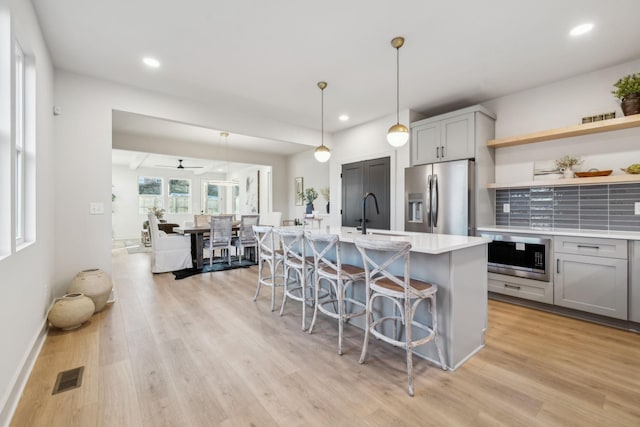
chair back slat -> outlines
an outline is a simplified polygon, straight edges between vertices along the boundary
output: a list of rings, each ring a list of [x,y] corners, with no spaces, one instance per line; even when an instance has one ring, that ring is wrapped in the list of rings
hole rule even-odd
[[[342,270],[341,264],[340,247],[339,236],[334,234],[307,233],[306,238],[313,253],[315,266],[317,269],[321,263],[323,263],[338,272]],[[335,262],[327,256],[332,254],[335,255]]]
[[[280,228],[276,230],[280,237],[281,245],[283,249],[285,259],[289,262],[295,260],[296,263],[304,265],[305,259],[304,231],[301,229],[292,229]]]
[[[409,280],[409,258],[411,246],[411,242],[401,241],[384,241],[366,238],[355,238],[355,246],[362,255],[364,267],[367,277],[371,278],[376,277],[385,277],[404,289],[407,293]],[[403,277],[399,278],[389,272],[387,269],[399,260],[402,260],[404,265],[403,272]],[[374,260],[373,256],[374,252],[377,255]]]
[[[268,257],[272,257],[275,247],[276,249],[274,227],[270,226],[254,225],[252,227],[256,240],[258,244],[258,248],[260,256]]]

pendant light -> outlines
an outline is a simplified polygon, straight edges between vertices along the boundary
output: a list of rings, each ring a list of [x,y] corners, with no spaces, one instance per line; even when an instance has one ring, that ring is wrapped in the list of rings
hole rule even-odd
[[[314,155],[317,161],[322,163],[326,162],[330,159],[331,153],[328,147],[324,146],[323,140],[324,132],[324,115],[323,96],[324,90],[327,86],[326,82],[321,81],[316,84],[321,90],[321,145],[316,148],[314,152]]]
[[[387,139],[390,145],[394,147],[401,147],[408,141],[409,135],[409,131],[407,127],[399,122],[399,50],[404,44],[404,37],[396,37],[391,40],[392,47],[396,49],[397,54],[396,69],[396,80],[397,98],[396,103],[397,123],[389,128],[387,136]]]

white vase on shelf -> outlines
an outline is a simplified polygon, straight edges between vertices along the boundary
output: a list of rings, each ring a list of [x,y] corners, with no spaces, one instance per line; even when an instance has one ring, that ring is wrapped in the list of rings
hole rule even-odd
[[[574,171],[570,168],[565,168],[563,171],[563,177],[566,179],[574,178]]]

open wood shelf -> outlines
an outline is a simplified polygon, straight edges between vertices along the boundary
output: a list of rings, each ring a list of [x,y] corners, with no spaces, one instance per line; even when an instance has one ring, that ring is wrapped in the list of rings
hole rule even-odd
[[[636,127],[640,127],[640,114],[584,124],[579,124],[571,126],[506,138],[489,140],[487,144],[490,147],[499,148],[526,144],[564,138],[598,133],[617,130]]]
[[[551,187],[564,186],[587,185],[626,183],[631,183],[640,182],[640,174],[630,174],[628,175],[616,175],[601,177],[578,178],[564,179],[527,181],[511,183],[491,183],[486,187],[493,189],[518,188],[529,187]]]

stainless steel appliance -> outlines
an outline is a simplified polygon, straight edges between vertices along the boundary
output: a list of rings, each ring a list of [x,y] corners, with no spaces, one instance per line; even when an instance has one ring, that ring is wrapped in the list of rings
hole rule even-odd
[[[475,165],[471,159],[416,166],[405,169],[405,231],[409,231],[442,234],[475,235],[475,191],[474,187]]]
[[[508,275],[543,281],[550,281],[551,273],[551,237],[546,237],[483,233],[479,235],[493,240],[488,245],[488,271]]]

